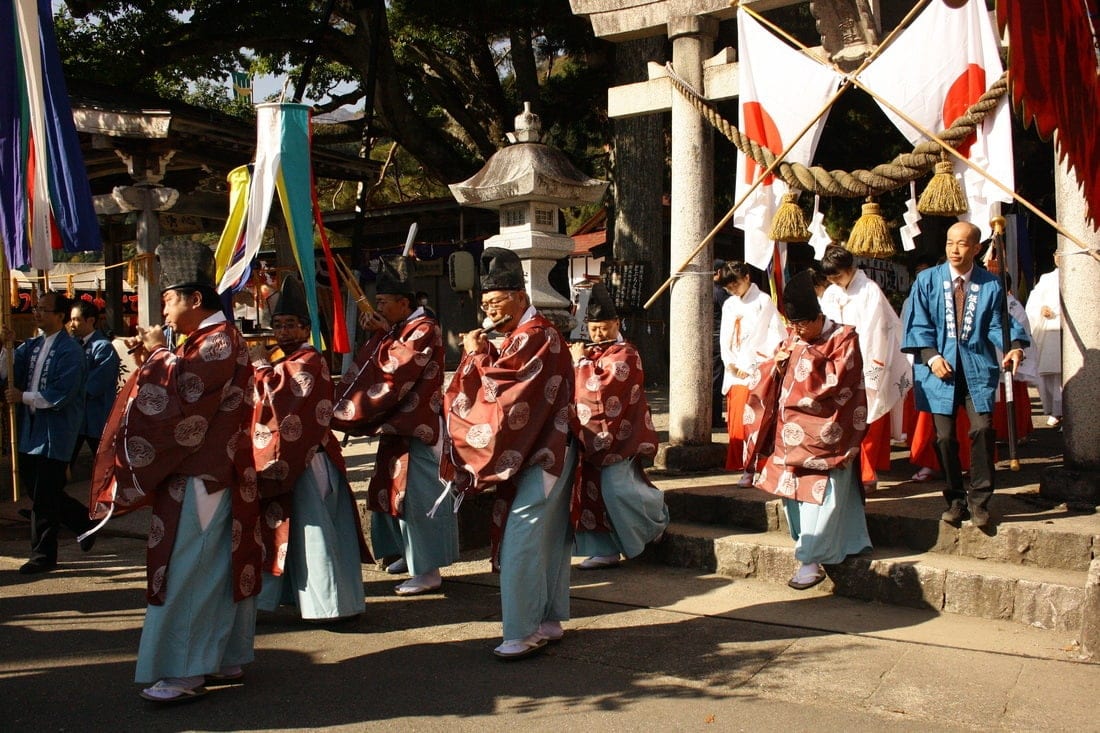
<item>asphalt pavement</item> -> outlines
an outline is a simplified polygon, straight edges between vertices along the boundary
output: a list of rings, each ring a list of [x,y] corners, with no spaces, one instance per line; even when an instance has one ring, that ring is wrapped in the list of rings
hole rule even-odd
[[[289,611],[260,616],[254,662],[246,667],[245,684],[213,688],[200,700],[166,708],[140,700],[133,673],[144,610],[145,513],[112,520],[90,553],[82,553],[71,535],[63,536],[59,569],[41,576],[19,576],[28,548],[29,527],[5,496],[0,509],[0,731],[283,730],[536,731],[806,731],[1053,730],[1100,731],[1094,692],[1100,687],[1100,665],[1082,660],[1076,639],[1064,632],[1045,631],[1020,624],[840,598],[814,589],[801,593],[779,585],[633,561],[616,568],[572,574],[572,611],[564,639],[533,658],[508,663],[495,659],[491,650],[500,640],[499,591],[484,549],[465,552],[461,562],[445,570],[441,592],[406,599],[392,593],[401,578],[364,566],[365,614],[354,620],[329,626],[301,622]],[[371,469],[371,442],[357,439],[347,448],[353,487],[360,496]],[[84,500],[87,483],[75,482],[70,491]]]
[[[490,651],[500,641],[499,594],[483,551],[470,553],[446,571],[442,592],[406,599],[392,594],[396,579],[373,567],[363,568],[367,610],[359,619],[334,625],[309,625],[284,612],[259,619],[255,662],[247,666],[244,685],[214,688],[201,700],[162,709],[139,699],[132,678],[144,608],[144,541],[106,534],[87,555],[71,540],[62,545],[60,569],[43,576],[20,576],[16,570],[25,557],[27,524],[8,518],[0,522],[0,698],[6,703],[2,731],[194,730],[404,730],[491,731],[511,729],[569,731],[614,730],[1100,730],[1094,704],[1100,666],[1080,661],[1071,638],[1014,624],[874,604],[642,563],[573,575],[572,614],[564,639],[537,657],[515,662],[499,662]]]

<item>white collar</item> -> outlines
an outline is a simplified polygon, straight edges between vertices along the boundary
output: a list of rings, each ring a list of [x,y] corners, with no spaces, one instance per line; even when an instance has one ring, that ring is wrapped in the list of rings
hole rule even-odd
[[[218,311],[209,316],[200,323],[196,330],[200,330],[209,326],[212,326],[227,320],[223,312],[222,311]]]
[[[963,277],[964,283],[969,283],[975,266],[972,264],[970,269],[965,273],[957,271],[953,266],[948,263],[949,270],[951,274],[951,280],[954,281],[959,277]]]

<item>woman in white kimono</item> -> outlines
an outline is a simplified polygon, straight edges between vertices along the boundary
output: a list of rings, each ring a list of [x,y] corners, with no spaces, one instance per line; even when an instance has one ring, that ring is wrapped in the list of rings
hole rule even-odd
[[[840,246],[829,245],[822,258],[822,270],[831,284],[821,298],[821,309],[827,317],[837,323],[853,326],[857,331],[863,364],[864,385],[867,393],[868,427],[861,448],[861,479],[866,493],[877,487],[877,471],[890,470],[891,412],[896,406],[900,409],[904,396],[912,386],[911,367],[901,350],[902,336],[901,320],[878,285],[856,266],[852,253]]]
[[[1037,384],[1044,411],[1047,415],[1047,426],[1058,427],[1062,418],[1061,310],[1060,305],[1059,275],[1060,255],[1055,255],[1055,270],[1042,275],[1028,297],[1026,311],[1037,354],[1036,370],[1038,374]]]
[[[738,261],[729,261],[714,274],[714,282],[732,296],[723,303],[720,331],[720,352],[725,368],[722,391],[726,398],[729,441],[726,463],[726,470],[744,470],[739,486],[752,486],[753,468],[745,465],[743,412],[750,385],[756,381],[756,374],[760,364],[773,356],[785,335],[784,323],[773,301],[750,280],[750,266]]]

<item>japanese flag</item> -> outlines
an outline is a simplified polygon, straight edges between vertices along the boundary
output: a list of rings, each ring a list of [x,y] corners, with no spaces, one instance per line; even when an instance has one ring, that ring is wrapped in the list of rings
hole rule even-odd
[[[787,147],[827,102],[839,86],[840,78],[834,71],[782,42],[745,13],[738,13],[739,99],[740,125],[742,133],[777,155]],[[772,219],[788,186],[770,174],[764,181],[734,213],[734,224],[745,232],[745,261],[760,269],[766,269],[773,255],[773,244],[769,237]],[[827,115],[823,115],[786,156],[786,161],[810,164]],[[765,167],[740,153],[737,159],[736,198],[738,202]]]
[[[938,132],[947,128],[978,99],[1003,72],[998,40],[983,1],[970,0],[961,7],[953,8],[942,2],[932,2],[860,76],[862,83],[930,131]],[[975,136],[957,146],[959,151],[1011,190],[1014,186],[1010,111],[1007,94],[995,109],[985,117]],[[955,173],[961,175],[971,211],[959,218],[969,219],[988,234],[991,209],[996,202],[1012,200],[1009,196],[960,161],[954,159]],[[915,144],[925,139],[924,135],[880,103],[883,110],[910,142]]]

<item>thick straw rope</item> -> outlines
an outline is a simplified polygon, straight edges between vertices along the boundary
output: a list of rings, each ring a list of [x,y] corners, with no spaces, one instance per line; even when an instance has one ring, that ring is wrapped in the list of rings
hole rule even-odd
[[[816,194],[846,198],[873,196],[901,187],[927,174],[941,158],[941,147],[934,141],[928,140],[918,144],[911,153],[900,154],[891,161],[867,170],[860,169],[849,172],[840,170],[828,171],[818,166],[808,167],[799,163],[781,161],[773,172],[792,188]],[[776,159],[776,155],[742,133],[719,114],[709,101],[699,95],[668,63],[666,67],[672,85],[691,103],[694,108],[741,151],[766,168]],[[964,113],[957,118],[948,129],[939,133],[939,137],[954,147],[968,138],[997,105],[1008,89],[1006,72]]]

